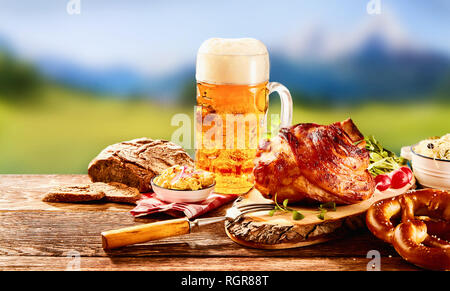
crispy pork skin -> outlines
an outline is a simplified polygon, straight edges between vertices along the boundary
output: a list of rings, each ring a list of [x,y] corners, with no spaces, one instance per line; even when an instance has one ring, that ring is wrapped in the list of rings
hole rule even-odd
[[[363,136],[354,124],[350,118],[346,120],[329,125],[320,125],[312,123],[304,123],[281,129],[279,135],[272,139],[263,141],[259,146],[253,172],[256,187],[265,197],[273,199],[277,195],[277,201],[281,202],[285,199],[289,199],[289,202],[308,201],[327,202],[335,202],[339,204],[353,204],[367,199],[373,194],[375,187],[374,181],[367,169],[369,162],[369,154],[365,147]]]

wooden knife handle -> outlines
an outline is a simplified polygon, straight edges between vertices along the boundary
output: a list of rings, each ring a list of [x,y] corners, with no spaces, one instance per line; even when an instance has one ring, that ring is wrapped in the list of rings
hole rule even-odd
[[[112,249],[120,247],[159,239],[174,236],[190,233],[190,226],[188,218],[181,218],[179,219],[175,219],[145,224],[114,230],[106,231],[101,233],[102,239],[102,245],[103,249]]]

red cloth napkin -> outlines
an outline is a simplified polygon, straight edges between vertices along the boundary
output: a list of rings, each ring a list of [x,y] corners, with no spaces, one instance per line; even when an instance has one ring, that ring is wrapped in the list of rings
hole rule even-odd
[[[228,194],[219,194],[213,193],[205,200],[199,203],[171,203],[162,201],[156,198],[154,193],[142,194],[143,198],[137,202],[137,206],[130,211],[133,216],[138,217],[159,212],[163,212],[176,217],[182,217],[183,215],[189,218],[189,219],[197,217],[237,198],[240,195]]]

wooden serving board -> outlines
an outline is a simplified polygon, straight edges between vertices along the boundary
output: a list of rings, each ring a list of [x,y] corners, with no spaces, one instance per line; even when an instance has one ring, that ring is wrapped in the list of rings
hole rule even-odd
[[[404,193],[415,186],[414,179],[411,183],[400,189],[389,189],[383,192],[376,190],[373,196],[369,199],[357,204],[337,206],[336,211],[328,210],[323,221],[318,217],[319,211],[318,206],[289,205],[288,207],[296,210],[303,214],[304,218],[300,220],[292,220],[292,213],[278,211],[272,216],[268,215],[269,211],[262,211],[249,214],[240,220],[232,223],[226,223],[225,228],[227,235],[234,241],[239,244],[249,247],[264,249],[283,249],[300,247],[324,242],[332,239],[341,237],[350,232],[360,228],[365,227],[365,212],[376,201],[396,196]],[[253,189],[243,196],[243,200],[239,202],[241,204],[254,203],[270,203],[272,201],[263,197],[256,189]]]

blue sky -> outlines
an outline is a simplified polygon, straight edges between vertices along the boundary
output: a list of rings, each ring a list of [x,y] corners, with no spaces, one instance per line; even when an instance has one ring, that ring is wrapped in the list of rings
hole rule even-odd
[[[203,40],[212,37],[254,37],[260,39],[268,46],[269,50],[282,48],[294,36],[312,24],[321,26],[344,34],[355,29],[369,19],[378,16],[368,15],[366,11],[367,0],[346,1],[342,0],[252,1],[210,1],[197,0],[187,1],[155,1],[81,0],[81,15],[69,15],[66,11],[66,5],[70,0],[12,0],[6,1],[0,0],[0,37],[6,38],[22,56],[34,59],[44,56],[61,57],[86,66],[96,67],[118,65],[123,65],[155,75],[169,71],[182,65],[193,63],[197,49]],[[381,0],[382,13],[390,13],[417,43],[450,53],[450,1],[442,0],[413,1],[403,0]]]

